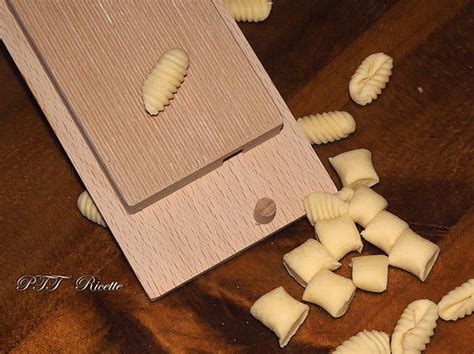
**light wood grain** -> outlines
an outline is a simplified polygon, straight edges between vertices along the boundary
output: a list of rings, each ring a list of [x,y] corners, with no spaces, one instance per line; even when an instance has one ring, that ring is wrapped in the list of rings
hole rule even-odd
[[[335,187],[309,144],[297,128],[290,112],[242,34],[221,3],[217,0],[213,3],[228,28],[242,52],[240,56],[245,57],[270,96],[265,101],[273,101],[274,107],[284,119],[284,127],[280,134],[250,150],[231,159],[215,170],[133,215],[128,214],[72,116],[70,108],[64,101],[35,52],[24,31],[15,20],[10,8],[3,8],[6,29],[2,35],[11,54],[77,171],[94,200],[149,297],[153,299],[169,291],[303,216],[302,198],[313,190],[335,191]],[[274,220],[267,225],[256,224],[253,215],[256,200],[263,197],[273,198],[278,208]],[[243,88],[236,87],[229,93],[241,96]]]
[[[231,30],[212,2],[178,0],[140,1],[133,4],[126,0],[76,1],[44,1],[12,0],[11,7],[34,46],[37,54],[62,98],[126,207],[134,212],[167,195],[222,164],[224,159],[238,151],[244,151],[277,134],[281,128],[283,117],[236,41]],[[142,83],[161,55],[167,50],[176,47],[184,48],[190,57],[190,65],[186,79],[169,107],[157,117],[151,118],[144,109],[141,96]]]

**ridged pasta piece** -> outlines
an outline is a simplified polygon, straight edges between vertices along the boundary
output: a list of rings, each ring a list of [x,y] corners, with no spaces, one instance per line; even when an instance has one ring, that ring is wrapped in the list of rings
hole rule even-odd
[[[87,191],[83,191],[79,196],[77,200],[77,205],[82,215],[91,221],[100,225],[107,228],[107,225],[101,214],[97,208],[91,197]]]
[[[383,53],[376,53],[367,57],[360,65],[352,77],[349,86],[350,97],[359,105],[365,105],[375,100],[385,87],[389,80],[392,73],[393,63],[393,59],[389,56]]]
[[[471,315],[474,311],[474,279],[471,279],[452,290],[442,298],[438,305],[438,314],[443,320],[450,321],[455,321],[458,319],[463,318],[467,315]]]
[[[301,117],[297,119],[297,124],[304,133],[311,144],[316,144],[318,145],[336,141],[345,138],[356,130],[356,124],[354,118],[348,112],[340,111],[320,113],[319,114]]]
[[[390,338],[388,334],[384,332],[375,330],[364,330],[351,337],[344,342],[336,348],[333,354],[390,354]]]
[[[434,333],[436,326],[436,322],[438,318],[438,308],[436,304],[429,300],[425,299],[421,299],[413,302],[403,311],[400,318],[397,323],[392,336],[391,344],[392,354],[420,353],[426,349],[426,345],[430,342],[430,338]]]
[[[336,193],[335,195],[340,199],[346,202],[350,202],[354,193],[354,190],[351,188],[347,187],[343,187],[342,189],[337,192]]]
[[[316,220],[323,219],[329,219],[341,216],[347,214],[349,207],[349,203],[343,201],[333,194],[324,192],[314,192],[304,197],[304,205],[308,219],[314,227]]]
[[[178,48],[173,48],[162,54],[154,68],[148,75],[143,84],[142,93],[146,111],[151,115],[156,115],[168,105],[183,82],[189,66],[189,58],[187,53],[184,49]]]
[[[230,12],[232,16],[236,21],[247,22],[260,22],[265,20],[269,16],[272,6],[272,2],[267,0],[224,0],[224,3]]]

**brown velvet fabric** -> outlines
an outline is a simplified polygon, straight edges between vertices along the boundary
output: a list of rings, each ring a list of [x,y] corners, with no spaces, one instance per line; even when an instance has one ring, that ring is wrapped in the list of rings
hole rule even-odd
[[[315,148],[334,180],[339,183],[326,158],[347,150],[363,147],[370,149],[381,183],[374,188],[389,201],[389,210],[407,221],[415,231],[441,246],[441,255],[426,282],[398,269],[390,268],[388,290],[381,295],[358,291],[347,313],[340,319],[333,319],[317,306],[311,306],[309,317],[283,352],[327,353],[361,329],[377,329],[391,333],[402,310],[414,299],[427,298],[437,302],[446,292],[473,277],[474,197],[474,137],[472,64],[474,32],[473,3],[466,0],[394,1],[343,1],[275,0],[273,10],[267,22],[240,26],[295,116],[330,110],[348,110],[357,121],[357,132],[343,141]],[[281,256],[315,234],[306,219],[298,222],[154,303],[148,300],[111,234],[83,218],[76,209],[76,199],[83,188],[81,182],[3,45],[0,67],[0,351],[29,352],[279,352],[276,337],[249,314],[249,307],[260,295],[280,285],[298,299],[304,291],[284,270]],[[395,58],[392,80],[378,99],[366,107],[357,106],[348,96],[348,82],[356,67],[367,55],[381,50]],[[24,274],[67,274],[76,277],[86,274],[99,274],[104,282],[117,281],[125,285],[117,292],[76,292],[69,281],[53,292],[15,291],[16,280]],[[426,353],[470,353],[474,350],[473,321],[472,317],[452,323],[440,321]],[[339,274],[350,276],[350,254],[344,258]],[[365,242],[364,254],[381,253]]]

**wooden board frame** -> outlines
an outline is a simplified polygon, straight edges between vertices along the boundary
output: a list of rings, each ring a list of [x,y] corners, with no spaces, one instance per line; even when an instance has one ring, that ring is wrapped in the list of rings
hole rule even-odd
[[[66,2],[50,1],[8,0],[9,8],[33,46],[36,53],[71,113],[79,128],[128,211],[133,213],[162,198],[221,165],[224,160],[240,151],[244,152],[279,133],[283,123],[282,113],[274,103],[271,96],[236,42],[228,24],[212,2],[178,0],[140,1],[132,4],[129,0],[92,0]],[[144,79],[164,52],[173,47],[185,48],[190,58],[190,65],[186,79],[169,106],[157,116],[152,117],[145,111],[141,92]]]
[[[9,51],[74,166],[97,205],[148,296],[154,300],[298,219],[304,215],[303,196],[315,190],[335,192],[335,186],[308,142],[298,130],[293,117],[242,33],[219,0],[212,0],[224,19],[255,71],[266,87],[284,117],[284,126],[280,134],[256,147],[225,162],[222,166],[144,209],[132,215],[128,214],[76,124],[71,113],[35,52],[31,42],[12,14],[6,0],[0,2],[2,19],[1,35]],[[277,211],[274,221],[264,225],[256,223],[253,218],[253,211],[258,198],[269,197],[276,201]]]

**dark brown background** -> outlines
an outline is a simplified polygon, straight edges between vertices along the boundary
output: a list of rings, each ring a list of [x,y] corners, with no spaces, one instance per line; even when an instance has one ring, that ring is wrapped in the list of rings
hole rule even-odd
[[[309,317],[283,352],[326,353],[361,329],[378,329],[391,333],[402,310],[414,299],[428,298],[436,302],[449,290],[474,276],[473,234],[474,230],[473,186],[474,182],[473,66],[474,2],[458,0],[345,1],[276,0],[270,18],[261,24],[241,24],[242,29],[295,116],[330,110],[348,110],[357,120],[357,132],[343,141],[315,148],[334,180],[339,183],[326,158],[350,149],[364,147],[371,150],[381,183],[374,188],[389,200],[389,210],[409,222],[412,228],[441,247],[440,258],[424,284],[408,273],[392,268],[389,272],[389,289],[381,295],[358,291],[347,313],[340,319],[333,319],[317,306],[311,306]],[[76,207],[76,199],[83,186],[7,52],[2,45],[0,66],[0,350],[23,352],[160,352],[164,351],[185,352],[272,352],[278,349],[276,337],[249,314],[249,307],[260,295],[280,285],[298,299],[304,290],[287,275],[282,265],[282,255],[314,235],[307,220],[300,221],[240,255],[154,303],[150,303],[110,233],[81,217]],[[348,96],[348,81],[358,65],[368,54],[382,51],[394,57],[394,72],[388,86],[380,97],[367,107],[356,106]],[[76,293],[70,281],[52,293],[15,292],[16,279],[25,274],[99,274],[105,282],[120,281],[125,287],[116,293]],[[470,353],[474,351],[474,321],[472,317],[452,323],[440,321],[426,353]],[[351,254],[345,258],[339,274],[350,276],[349,261]],[[375,248],[366,244],[364,254],[378,253]]]

